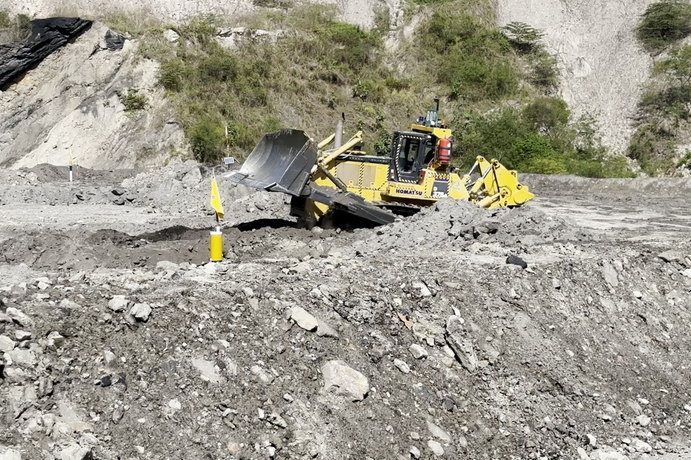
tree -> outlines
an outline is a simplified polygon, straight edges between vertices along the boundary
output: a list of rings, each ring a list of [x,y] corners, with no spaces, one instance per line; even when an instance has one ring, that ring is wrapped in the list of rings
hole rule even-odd
[[[688,36],[691,32],[691,5],[687,1],[675,0],[666,0],[649,5],[643,15],[637,30],[638,37],[648,51],[656,53],[660,52],[667,46]]]

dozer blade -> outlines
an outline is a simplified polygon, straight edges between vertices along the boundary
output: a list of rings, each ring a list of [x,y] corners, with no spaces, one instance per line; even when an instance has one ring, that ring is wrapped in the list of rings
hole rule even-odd
[[[377,225],[385,225],[391,223],[395,220],[395,216],[391,213],[372,204],[367,202],[364,198],[354,193],[341,191],[325,187],[319,187],[312,185],[309,199],[330,206],[335,210],[345,212],[352,215],[369,221]]]
[[[238,184],[273,192],[280,192],[321,203],[333,208],[370,221],[378,225],[394,222],[395,216],[367,202],[359,195],[325,187],[320,187],[310,182],[312,169],[317,163],[318,152],[317,145],[301,130],[283,130],[275,133],[266,134],[251,153],[239,171],[231,173],[225,177]]]
[[[233,182],[255,188],[275,192],[281,192],[295,196],[301,196],[310,178],[311,170],[316,163],[318,152],[316,145],[302,130],[283,130],[278,132],[266,134],[251,153],[239,171],[234,172],[226,176]]]

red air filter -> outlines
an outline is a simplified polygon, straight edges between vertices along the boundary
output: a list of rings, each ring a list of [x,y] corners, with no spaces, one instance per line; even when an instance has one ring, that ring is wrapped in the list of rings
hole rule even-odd
[[[451,140],[446,138],[439,141],[437,150],[438,154],[438,161],[441,165],[445,165],[445,166],[450,164],[451,156]]]

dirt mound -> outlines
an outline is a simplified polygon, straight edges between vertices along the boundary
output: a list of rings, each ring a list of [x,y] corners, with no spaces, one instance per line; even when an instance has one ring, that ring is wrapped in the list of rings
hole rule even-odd
[[[380,251],[407,250],[412,252],[433,253],[439,251],[451,251],[462,250],[476,243],[492,245],[516,252],[524,252],[533,247],[549,243],[559,243],[597,240],[601,237],[577,225],[567,218],[550,216],[531,203],[518,208],[508,209],[486,210],[467,201],[443,200],[411,217],[397,220],[394,224],[379,229],[357,250],[375,253]]]

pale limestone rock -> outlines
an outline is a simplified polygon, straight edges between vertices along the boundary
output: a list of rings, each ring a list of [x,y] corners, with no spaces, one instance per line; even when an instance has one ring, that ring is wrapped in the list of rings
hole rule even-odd
[[[311,332],[316,331],[319,325],[317,319],[301,307],[292,307],[290,314],[290,318],[301,328]]]
[[[339,360],[333,360],[327,362],[322,368],[322,373],[324,380],[324,391],[334,392],[339,395],[348,397],[353,401],[362,401],[369,392],[369,384],[368,380],[364,375],[348,366],[347,364]]]

